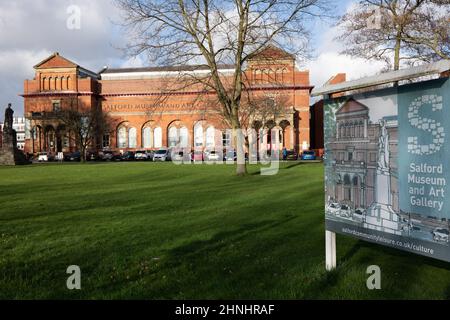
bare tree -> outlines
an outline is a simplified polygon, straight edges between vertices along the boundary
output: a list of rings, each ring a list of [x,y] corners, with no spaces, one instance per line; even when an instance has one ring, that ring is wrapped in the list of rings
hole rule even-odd
[[[327,0],[154,0],[115,0],[124,13],[123,17],[131,41],[127,47],[128,54],[134,55],[147,54],[150,60],[160,64],[181,64],[204,63],[209,69],[209,75],[192,79],[207,91],[212,91],[216,94],[224,115],[233,128],[233,139],[237,142],[237,131],[242,128],[239,116],[243,91],[245,90],[245,80],[244,70],[247,62],[264,48],[271,43],[295,53],[306,53],[308,33],[304,22],[323,14]],[[236,144],[238,156],[237,175],[244,175],[246,171],[243,146]],[[226,77],[220,74],[220,66],[223,62],[233,65],[234,73]]]
[[[361,0],[356,8],[342,17],[338,25],[342,28],[343,32],[337,39],[345,44],[345,49],[341,53],[371,60],[380,60],[386,62],[387,68],[397,70],[401,67],[401,62],[405,61],[410,64],[420,61],[429,61],[439,57],[448,59],[448,17],[438,12],[448,11],[449,0]]]
[[[265,135],[271,134],[271,130],[280,119],[285,119],[288,113],[292,112],[289,97],[281,93],[271,93],[259,94],[249,89],[245,89],[242,97],[238,114],[240,126],[242,132],[245,149],[250,152],[250,141],[249,136],[255,129],[257,140],[263,139]],[[224,113],[220,103],[215,97],[211,97],[202,103],[208,111],[214,111],[219,117],[224,126],[230,128],[231,124],[229,119]],[[257,141],[252,140],[256,147],[251,150],[259,153],[259,145],[255,145]],[[274,81],[272,84],[282,85]],[[269,130],[262,130],[265,128]]]
[[[79,110],[81,109],[71,107],[60,110],[56,112],[57,119],[64,125],[66,130],[68,133],[68,138],[73,141],[79,149],[82,163],[86,161],[88,148],[97,148],[99,143],[98,140],[103,133],[109,133],[114,123],[107,113],[102,112],[100,108],[92,108],[88,110]]]
[[[433,61],[441,59],[450,59],[450,0],[434,0],[431,5],[424,6],[417,12],[416,17],[412,22],[410,26],[404,30],[404,40],[409,52],[413,52],[415,56],[420,57],[424,61]]]

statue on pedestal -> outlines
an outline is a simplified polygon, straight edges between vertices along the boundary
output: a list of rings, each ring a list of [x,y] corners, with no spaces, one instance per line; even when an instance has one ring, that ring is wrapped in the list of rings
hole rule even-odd
[[[5,111],[5,119],[3,129],[2,149],[14,147],[16,139],[15,130],[13,130],[13,116],[14,112],[11,107],[11,105],[9,102],[8,106]]]
[[[378,164],[378,169],[381,170],[389,170],[389,159],[390,155],[389,146],[389,138],[386,126],[386,121],[381,119],[380,124],[379,149]]]
[[[5,117],[4,128],[11,129],[12,129],[13,121],[13,116],[14,112],[11,107],[11,103],[9,103],[8,106],[5,111]]]
[[[379,124],[380,128],[378,148],[378,160],[375,178],[375,197],[374,201],[368,209],[366,219],[366,225],[377,230],[395,234],[401,234],[400,227],[400,216],[393,210],[392,203],[391,187],[390,166],[390,161],[389,136],[387,128],[387,124],[385,120],[381,120]]]
[[[9,103],[5,111],[5,120],[3,128],[2,138],[2,145],[0,151],[0,165],[11,165],[24,164],[28,163],[25,156],[17,147],[16,131],[13,128],[13,116],[14,112]]]

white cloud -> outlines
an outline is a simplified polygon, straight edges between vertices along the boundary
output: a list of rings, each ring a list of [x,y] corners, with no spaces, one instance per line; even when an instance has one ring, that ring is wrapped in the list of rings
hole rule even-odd
[[[50,55],[51,52],[44,50],[37,51],[29,50],[14,49],[9,51],[0,50],[0,113],[1,111],[0,119],[3,119],[4,115],[4,108],[8,103],[12,103],[15,111],[15,116],[19,116],[23,114],[23,99],[18,95],[23,93],[23,83],[25,79],[32,79],[34,76],[34,71],[32,67],[45,57]]]
[[[305,67],[310,70],[311,84],[315,86],[320,87],[333,76],[339,73],[347,73],[347,80],[352,80],[376,74],[382,70],[384,66],[382,62],[374,61],[370,61],[360,58],[356,58],[344,55],[340,55],[340,53],[344,48],[342,44],[335,39],[340,32],[338,27],[334,26],[324,32],[320,38],[317,53],[317,58],[307,63]],[[349,11],[353,10],[355,3],[350,2],[345,10]]]
[[[23,92],[23,80],[32,79],[34,75],[33,66],[54,52],[58,52],[62,55],[85,67],[94,71],[100,70],[104,65],[119,66],[122,62],[122,51],[115,49],[124,44],[123,39],[118,27],[111,22],[118,19],[118,9],[113,5],[112,0],[32,0],[0,1],[0,120],[3,119],[4,108],[8,102],[12,102],[17,116],[23,114],[23,99],[17,95]],[[78,5],[81,11],[81,30],[71,30],[67,28],[67,8],[71,5]]]
[[[311,83],[316,86],[321,86],[333,76],[339,73],[347,73],[347,80],[352,80],[379,73],[383,69],[383,64],[379,62],[370,62],[360,58],[354,58],[349,56],[341,55],[337,52],[329,51],[331,52],[325,52],[320,54],[317,59],[308,63],[307,67],[310,71]]]
[[[138,67],[148,65],[147,61],[141,57],[136,59],[123,59],[122,52],[116,48],[126,44],[125,36],[117,25],[111,22],[119,20],[119,10],[113,5],[112,0],[32,0],[18,0],[14,1],[0,1],[0,121],[3,117],[4,107],[8,102],[12,102],[17,115],[23,114],[23,99],[17,95],[23,92],[23,80],[32,79],[34,74],[33,66],[44,58],[57,51],[62,55],[87,68],[96,72],[106,65],[110,67]],[[304,66],[310,69],[311,83],[316,86],[320,86],[332,76],[340,72],[347,72],[348,80],[376,73],[382,68],[380,64],[338,55],[343,46],[333,40],[337,32],[336,28],[329,28],[321,35],[317,53],[317,58]],[[66,27],[67,9],[70,5],[78,5],[81,10],[81,30],[70,30]]]
[[[142,67],[146,66],[146,64],[142,57],[140,56],[137,57],[129,58],[120,65],[121,68],[129,68]]]

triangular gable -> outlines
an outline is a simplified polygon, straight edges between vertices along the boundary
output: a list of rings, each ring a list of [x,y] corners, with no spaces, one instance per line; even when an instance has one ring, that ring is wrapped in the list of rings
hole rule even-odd
[[[35,69],[39,69],[60,68],[74,68],[78,67],[78,65],[67,59],[59,55],[59,53],[54,53],[54,54],[34,66]]]
[[[357,101],[352,98],[351,98],[345,102],[338,110],[336,113],[337,114],[349,113],[354,112],[363,111],[367,111],[368,109],[368,107],[361,103]]]
[[[273,45],[268,45],[268,46],[264,48],[257,53],[256,53],[252,59],[253,60],[258,60],[262,59],[267,60],[267,59],[280,60],[285,60],[283,59],[291,60],[295,60],[295,56]]]

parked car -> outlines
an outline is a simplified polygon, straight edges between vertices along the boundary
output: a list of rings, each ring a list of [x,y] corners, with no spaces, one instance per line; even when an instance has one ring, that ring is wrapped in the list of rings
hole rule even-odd
[[[449,230],[444,228],[437,228],[432,231],[433,235],[433,239],[436,241],[449,242]]]
[[[86,157],[86,160],[89,161],[97,161],[101,160],[101,158],[98,152],[89,152]]]
[[[324,155],[324,149],[322,148],[320,149],[312,149],[309,151],[314,151],[316,156],[316,160],[321,159],[323,159]]]
[[[298,160],[298,155],[296,151],[294,150],[287,150],[286,160]]]
[[[47,162],[52,160],[50,160],[51,156],[46,152],[41,152],[37,154],[39,155],[38,156],[37,158],[38,162]]]
[[[206,152],[205,157],[207,161],[219,161],[222,159],[220,159],[221,157],[219,153],[213,150]]]
[[[361,208],[357,208],[353,213],[353,220],[360,222],[364,222],[365,221],[366,211],[365,209]]]
[[[77,162],[81,161],[81,153],[78,151],[71,153],[68,157],[68,161],[73,161]]]
[[[331,202],[326,208],[326,211],[330,214],[331,214],[335,215],[339,213],[341,207],[339,203],[335,202]]]
[[[122,154],[121,159],[123,161],[131,161],[135,160],[135,153],[131,151],[126,151],[126,152]]]
[[[167,161],[171,159],[171,157],[170,153],[168,149],[160,149],[155,152],[153,159],[154,162],[159,161]]]
[[[200,150],[196,150],[193,152],[192,161],[196,162],[200,161],[200,162],[204,161],[204,152]]]
[[[113,160],[114,156],[114,153],[111,151],[103,151],[101,154],[101,160],[104,161],[109,161]]]
[[[226,161],[236,161],[237,159],[237,155],[236,151],[227,151],[224,157],[225,162]]]
[[[142,161],[150,160],[150,155],[148,151],[146,150],[137,150],[135,154],[135,160],[144,160]]]
[[[153,161],[153,159],[155,152],[152,150],[147,150],[147,160],[149,161]]]
[[[184,151],[175,151],[177,152],[173,152],[171,156],[172,161],[178,162],[187,161],[185,160],[189,161],[189,157],[187,155],[186,156]]]
[[[341,217],[350,218],[352,217],[352,211],[349,205],[342,204],[340,209],[339,214]]]
[[[316,160],[316,156],[314,151],[303,151],[301,156],[301,160]]]

